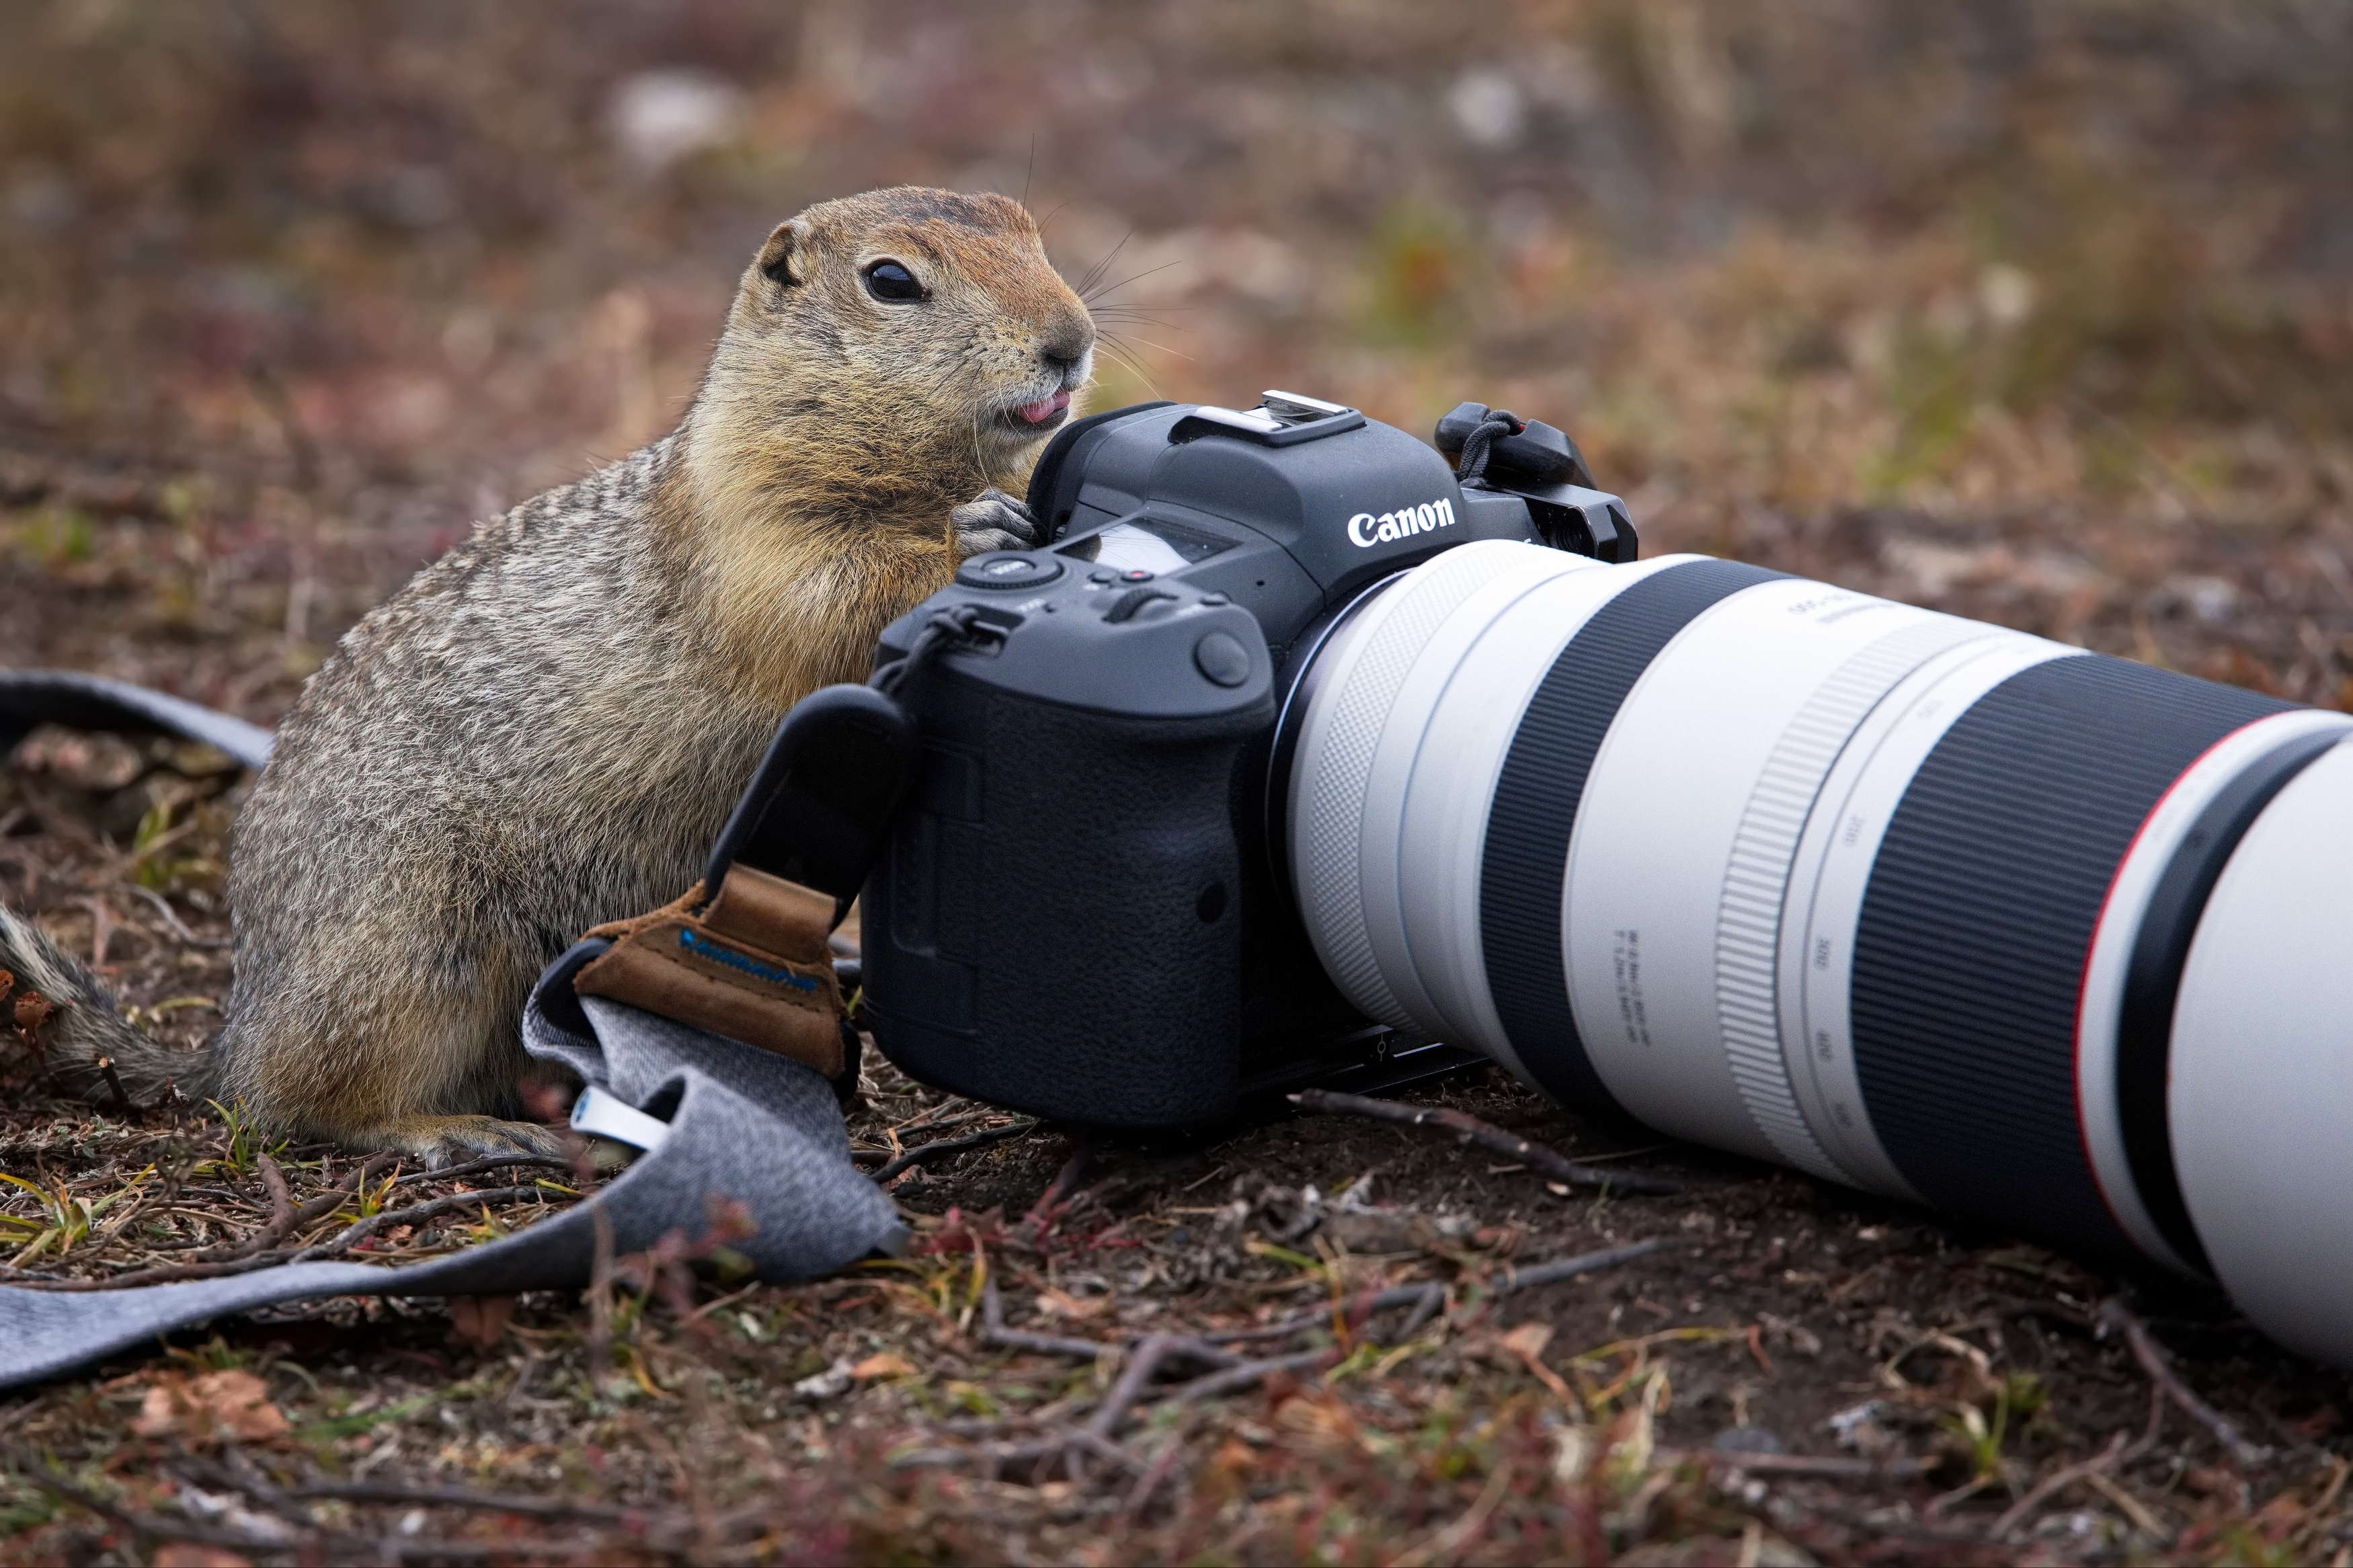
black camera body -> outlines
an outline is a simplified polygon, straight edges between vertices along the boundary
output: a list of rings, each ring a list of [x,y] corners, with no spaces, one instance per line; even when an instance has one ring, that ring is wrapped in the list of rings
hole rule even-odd
[[[1610,561],[1632,560],[1637,543],[1620,501],[1594,489],[1576,447],[1559,431],[1464,404],[1439,426],[1440,447],[1474,453],[1462,479],[1440,450],[1350,408],[1272,392],[1253,410],[1151,404],[1077,421],[1041,456],[1029,494],[1046,545],[972,557],[951,585],[884,631],[877,666],[913,658],[892,688],[921,737],[921,764],[862,893],[864,1011],[881,1047],[913,1076],[955,1091],[1061,1121],[1116,1128],[1173,1128],[1222,1121],[1247,1093],[1297,1087],[1416,1046],[1356,1012],[1328,982],[1293,910],[1281,841],[1285,757],[1281,720],[1328,630],[1389,578],[1456,544],[1482,539],[1540,542]]]

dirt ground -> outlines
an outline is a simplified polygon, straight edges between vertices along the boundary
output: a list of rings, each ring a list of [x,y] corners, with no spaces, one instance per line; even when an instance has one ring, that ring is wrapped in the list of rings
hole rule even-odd
[[[904,179],[1026,193],[1064,269],[1121,279],[1095,405],[1293,386],[1420,430],[1466,395],[1563,424],[1631,507],[1647,549],[1721,552],[2319,704],[2353,708],[2353,124],[2341,113],[2353,29],[2327,6],[1873,4],[1407,5],[678,5],[141,8],[79,0],[0,8],[0,663],[101,670],[274,723],[349,623],[477,520],[666,430],[692,389],[735,274],[772,223],[820,196]],[[1089,1142],[1041,1128],[911,1169],[891,1189],[919,1233],[910,1257],[791,1289],[627,1258],[608,1290],[485,1302],[342,1300],[232,1320],[0,1403],[0,1562],[705,1560],[1451,1563],[2353,1562],[2346,1377],[2272,1347],[2212,1295],[1570,1114],[1490,1072],[1413,1093],[1580,1159],[1681,1182],[1673,1194],[1572,1188],[1436,1129],[1306,1115],[1187,1148]],[[269,1139],[203,1106],[95,1110],[51,1096],[31,1055],[0,1043],[0,1264],[24,1274],[103,1276],[240,1244],[270,1220],[274,1168],[319,1242],[377,1210],[438,1203],[353,1245],[387,1261],[445,1252],[571,1202],[587,1178],[561,1167],[432,1178]],[[244,782],[188,748],[45,731],[0,774],[0,896],[100,965],[146,1027],[191,1047],[216,1028],[227,980],[225,835]],[[870,1160],[1010,1122],[874,1066],[852,1130]],[[1648,1242],[1656,1248],[1546,1284],[1516,1272]]]

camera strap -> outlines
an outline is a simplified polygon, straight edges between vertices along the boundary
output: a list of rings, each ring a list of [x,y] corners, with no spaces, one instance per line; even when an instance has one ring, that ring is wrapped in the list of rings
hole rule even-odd
[[[835,899],[739,861],[727,868],[716,897],[706,900],[702,881],[679,900],[650,913],[594,928],[586,937],[608,944],[575,969],[570,983],[577,996],[602,996],[804,1063],[829,1080],[841,1077],[849,1058],[842,1037],[843,1005],[827,940],[834,922]]]
[[[573,1117],[580,1130],[637,1144],[644,1152],[591,1196],[513,1235],[423,1263],[396,1267],[294,1257],[238,1274],[112,1289],[70,1282],[0,1285],[0,1389],[38,1382],[214,1317],[304,1300],[343,1296],[469,1296],[577,1287],[588,1280],[600,1246],[619,1257],[676,1240],[726,1245],[762,1279],[783,1283],[828,1273],[873,1254],[901,1251],[908,1236],[890,1198],[853,1165],[835,1079],[856,1077],[826,938],[854,892],[905,784],[914,741],[896,703],[865,688],[829,688],[794,710],[712,853],[716,873],[671,905],[593,931],[543,973],[522,1017],[522,1042],[533,1058],[569,1067],[586,1085]],[[58,719],[91,728],[159,728],[221,743],[134,687],[0,671],[0,726]],[[267,741],[220,730],[249,762],[266,753]],[[844,804],[837,767],[864,792]]]
[[[534,1058],[568,1066],[587,1082],[582,1101],[634,1112],[625,1135],[653,1145],[591,1196],[517,1233],[430,1261],[399,1267],[301,1258],[225,1277],[121,1289],[66,1291],[0,1285],[0,1389],[42,1381],[213,1318],[301,1300],[343,1296],[452,1297],[577,1288],[592,1277],[600,1225],[609,1226],[611,1257],[648,1251],[672,1237],[690,1245],[720,1237],[763,1279],[782,1283],[827,1274],[875,1253],[896,1254],[908,1236],[889,1196],[855,1168],[835,1091],[813,1067],[598,996],[574,1003],[592,1032],[584,1036],[553,1024],[536,994],[524,1020],[524,1045]]]

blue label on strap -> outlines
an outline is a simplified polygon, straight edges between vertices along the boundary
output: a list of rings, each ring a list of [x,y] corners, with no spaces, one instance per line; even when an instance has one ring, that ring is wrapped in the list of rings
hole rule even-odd
[[[818,986],[816,979],[769,964],[712,942],[683,927],[679,933],[680,946],[695,954],[738,970],[757,978],[791,986],[804,992],[815,992]]]

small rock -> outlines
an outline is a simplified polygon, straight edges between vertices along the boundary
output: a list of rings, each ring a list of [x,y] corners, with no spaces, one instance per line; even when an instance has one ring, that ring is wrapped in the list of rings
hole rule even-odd
[[[856,1363],[846,1357],[836,1361],[825,1371],[797,1381],[791,1386],[791,1392],[797,1398],[818,1403],[826,1402],[839,1397],[849,1390],[856,1380]]]
[[[1719,1453],[1778,1455],[1787,1451],[1784,1444],[1770,1428],[1755,1426],[1731,1427],[1718,1433],[1711,1442],[1711,1447]]]

